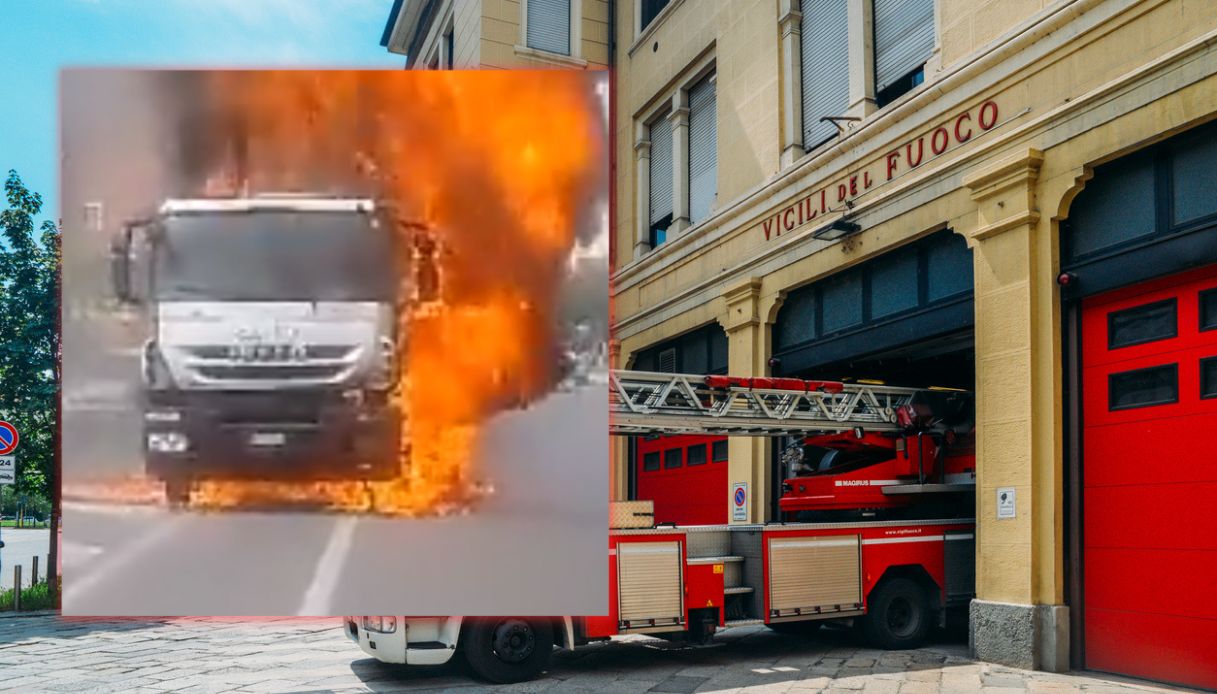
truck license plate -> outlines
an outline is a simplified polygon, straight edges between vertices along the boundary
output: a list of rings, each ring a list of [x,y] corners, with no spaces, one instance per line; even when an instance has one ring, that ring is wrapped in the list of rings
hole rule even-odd
[[[281,446],[285,444],[286,438],[284,433],[280,432],[256,432],[250,435],[250,445],[257,446]]]

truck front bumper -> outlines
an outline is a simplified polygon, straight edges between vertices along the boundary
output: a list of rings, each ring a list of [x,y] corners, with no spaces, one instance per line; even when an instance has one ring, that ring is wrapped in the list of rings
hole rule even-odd
[[[396,617],[391,632],[386,625],[381,624],[379,630],[366,628],[363,616],[344,617],[344,630],[348,638],[357,644],[369,656],[386,663],[417,665],[436,665],[448,662],[455,653],[462,619],[458,617],[434,618],[416,618]]]
[[[321,480],[357,479],[387,479],[400,474],[402,417],[398,408],[385,400],[356,402],[331,392],[149,394],[144,412],[144,449],[147,472],[154,477]]]

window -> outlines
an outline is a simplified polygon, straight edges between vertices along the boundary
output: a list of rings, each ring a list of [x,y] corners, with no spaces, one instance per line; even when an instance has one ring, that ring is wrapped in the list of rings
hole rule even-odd
[[[886,105],[922,82],[924,78],[924,65],[932,53],[935,45],[934,0],[874,0],[872,15],[876,102],[879,107]]]
[[[912,246],[896,250],[860,265],[791,292],[782,304],[773,328],[776,351],[781,351],[838,333],[856,332],[862,327],[895,321],[900,317],[958,303],[969,296],[973,287],[972,253],[962,236],[945,229]]]
[[[664,451],[664,468],[667,469],[677,468],[681,467],[683,450],[680,448],[673,448]]]
[[[728,365],[728,342],[726,334],[721,325],[714,323],[639,351],[633,361],[633,368],[642,371],[655,371],[667,373],[726,374]]]
[[[450,28],[444,36],[445,55],[447,62],[447,68],[451,69],[454,68],[454,28]]]
[[[643,471],[656,471],[660,469],[660,452],[650,452],[643,455]]]
[[[809,150],[837,135],[836,127],[832,122],[820,120],[826,116],[844,116],[849,106],[849,66],[848,61],[849,45],[847,3],[842,0],[802,0],[800,6],[802,13],[801,50],[802,126],[804,148]]]
[[[1174,298],[1108,313],[1108,350],[1165,339],[1177,336],[1176,301]]]
[[[1200,398],[1204,399],[1217,397],[1217,356],[1213,357],[1207,358],[1200,360],[1201,388]]]
[[[1109,374],[1109,410],[1120,410],[1178,402],[1178,391],[1177,364],[1160,366]]]
[[[726,462],[728,459],[728,440],[720,440],[712,443],[712,450],[711,455],[713,463]]]
[[[571,0],[526,0],[526,34],[527,46],[533,49],[570,56]]]
[[[665,242],[667,229],[672,224],[673,202],[673,152],[671,123],[664,114],[649,125],[650,150],[649,171],[649,202],[651,247],[655,248]]]
[[[689,219],[691,224],[695,224],[709,216],[716,192],[716,111],[715,74],[710,74],[689,89],[688,98],[689,107],[688,146],[689,157],[688,170]]]
[[[1217,287],[1200,292],[1199,297],[1200,331],[1207,331],[1217,329]]]
[[[645,30],[650,24],[668,4],[670,0],[640,0],[641,4],[641,9],[639,31]]]
[[[707,461],[707,448],[706,444],[699,444],[688,447],[687,455],[687,466],[705,465]]]

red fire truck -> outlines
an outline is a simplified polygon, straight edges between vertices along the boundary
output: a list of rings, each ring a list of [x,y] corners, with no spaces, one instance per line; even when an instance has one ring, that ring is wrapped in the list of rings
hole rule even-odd
[[[947,513],[936,518],[881,518],[874,513],[848,520],[655,526],[644,501],[615,504],[608,540],[610,597],[608,615],[583,617],[346,617],[346,633],[369,655],[389,664],[439,664],[459,653],[478,676],[497,682],[525,681],[542,671],[554,647],[569,648],[633,632],[703,644],[720,628],[763,624],[777,631],[807,631],[828,622],[850,622],[878,647],[894,649],[917,647],[934,624],[944,624],[948,610],[966,607],[974,593],[974,526],[970,504],[928,504]],[[921,501],[967,496],[967,482],[949,481],[948,475],[966,475],[968,453],[950,450],[957,440],[966,451],[970,424],[960,413],[970,408],[965,393],[826,382],[614,371],[610,376],[610,431],[615,435],[792,436],[798,444],[787,449],[787,463],[805,474],[792,477],[788,508],[798,512],[919,507]],[[822,450],[881,452],[840,466],[824,465]]]

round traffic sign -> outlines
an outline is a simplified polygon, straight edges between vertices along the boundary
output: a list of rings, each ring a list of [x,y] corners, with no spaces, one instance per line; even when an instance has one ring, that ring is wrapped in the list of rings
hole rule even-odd
[[[0,421],[0,455],[5,455],[10,453],[15,450],[19,442],[19,436],[16,428],[7,422]]]
[[[736,489],[734,493],[734,502],[736,506],[743,506],[745,502],[745,491],[742,487]]]

